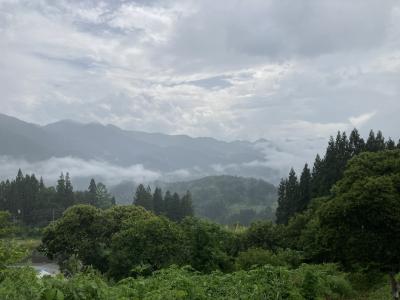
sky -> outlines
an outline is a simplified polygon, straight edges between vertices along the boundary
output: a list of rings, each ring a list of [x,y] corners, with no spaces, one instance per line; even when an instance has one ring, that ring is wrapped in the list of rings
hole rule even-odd
[[[325,144],[329,135],[356,127],[365,135],[372,128],[382,130],[385,135],[398,139],[400,124],[400,5],[398,1],[386,0],[303,0],[231,0],[227,1],[203,0],[79,1],[47,0],[0,0],[0,112],[32,122],[44,124],[63,119],[111,124],[127,129],[196,136],[209,136],[228,141],[237,139],[252,140],[263,138],[274,141],[283,147],[313,152],[315,147],[309,146]]]

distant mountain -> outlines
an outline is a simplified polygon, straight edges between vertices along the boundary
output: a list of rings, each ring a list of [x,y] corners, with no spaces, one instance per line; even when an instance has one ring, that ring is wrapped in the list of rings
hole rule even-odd
[[[223,176],[210,176],[195,180],[190,181],[170,183],[160,182],[152,183],[153,188],[157,186],[162,188],[164,192],[168,190],[182,195],[189,190],[192,194],[196,216],[204,217],[223,224],[233,224],[238,222],[242,224],[247,224],[257,219],[272,219],[273,217],[277,199],[277,191],[275,186],[263,180],[225,175]],[[136,186],[133,182],[125,182],[111,188],[111,192],[116,198],[118,203],[132,203],[134,193]]]
[[[264,153],[258,146],[260,141],[254,143],[245,141],[224,142],[211,138],[193,138],[183,135],[171,135],[123,130],[114,126],[95,123],[84,124],[72,121],[62,121],[44,126],[24,122],[15,118],[0,114],[0,156],[5,156],[15,159],[21,159],[31,162],[40,162],[53,158],[71,157],[89,161],[100,161],[123,168],[141,164],[146,169],[162,174],[161,180],[193,179],[208,175],[226,174],[257,177],[276,182],[281,175],[276,169],[266,166]],[[81,174],[71,174],[76,177]]]

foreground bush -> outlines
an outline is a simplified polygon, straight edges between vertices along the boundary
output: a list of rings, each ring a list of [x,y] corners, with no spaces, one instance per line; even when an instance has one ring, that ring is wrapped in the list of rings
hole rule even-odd
[[[341,273],[332,265],[303,265],[299,268],[292,270],[281,267],[266,266],[247,271],[240,271],[228,274],[217,272],[206,275],[199,273],[188,267],[184,268],[173,267],[159,271],[148,277],[130,278],[125,279],[115,284],[111,284],[97,273],[93,271],[78,274],[68,279],[61,276],[54,278],[49,277],[41,279],[37,278],[35,273],[30,268],[16,269],[7,269],[0,272],[0,299],[36,300],[43,299],[47,300],[110,299],[200,299],[323,299],[352,299],[354,295],[351,286],[347,280],[345,274]]]

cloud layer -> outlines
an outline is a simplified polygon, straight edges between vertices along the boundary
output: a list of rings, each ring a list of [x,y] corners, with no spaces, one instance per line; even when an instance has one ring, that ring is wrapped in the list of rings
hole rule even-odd
[[[290,150],[293,156],[309,161],[312,151],[321,149],[330,133],[358,126],[364,134],[371,128],[382,129],[385,134],[398,138],[400,103],[400,20],[400,7],[397,1],[356,0],[352,1],[307,0],[302,2],[262,0],[205,1],[175,0],[130,1],[2,0],[0,4],[0,64],[1,112],[43,124],[63,118],[114,124],[129,129],[199,136],[211,136],[226,140],[267,138],[287,149],[313,149],[304,151]]]

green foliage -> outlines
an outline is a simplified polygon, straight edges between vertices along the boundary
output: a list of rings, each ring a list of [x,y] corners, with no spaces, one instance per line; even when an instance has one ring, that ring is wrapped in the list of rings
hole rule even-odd
[[[90,204],[103,209],[108,208],[115,205],[115,199],[109,194],[105,185],[101,183],[96,184],[92,178],[88,191],[80,191],[74,192],[68,172],[65,177],[62,173],[57,182],[56,187],[46,187],[41,177],[39,181],[34,174],[24,176],[20,169],[15,180],[9,181],[9,180],[0,182],[0,210],[8,211],[11,215],[15,223],[30,227],[36,226],[43,227],[47,225],[52,221],[60,217],[65,209],[75,204]]]
[[[323,205],[318,213],[321,246],[327,248],[327,257],[335,261],[339,261],[348,267],[359,266],[378,269],[389,272],[398,272],[400,263],[400,241],[397,237],[400,233],[400,150],[394,150],[375,153],[363,153],[351,160],[342,180],[338,182],[334,189],[334,198]]]
[[[187,191],[191,192],[192,199],[195,215],[201,217],[223,224],[234,224],[238,223],[248,225],[253,221],[265,219],[273,220],[274,218],[272,211],[276,204],[277,197],[276,192],[276,188],[271,184],[262,180],[257,179],[223,175],[224,176],[209,176],[201,179],[190,181],[172,183],[161,185],[165,190],[176,192],[180,195],[184,195]]]
[[[390,139],[386,142],[380,130],[376,136],[372,129],[366,143],[355,128],[348,138],[345,132],[338,132],[336,138],[331,137],[328,144],[325,154],[322,159],[319,155],[316,156],[311,175],[307,165],[304,168],[300,178],[300,182],[298,182],[293,169],[291,170],[287,179],[282,179],[278,191],[278,207],[276,211],[277,222],[283,224],[287,224],[290,218],[306,209],[312,198],[327,196],[331,195],[331,189],[336,182],[342,178],[348,162],[353,157],[365,151],[376,152],[395,149],[395,143]]]
[[[316,299],[345,299],[353,296],[352,290],[344,274],[339,272],[332,266],[305,266],[295,270],[290,270],[280,267],[265,266],[248,271],[242,271],[226,274],[215,272],[205,275],[195,272],[189,268],[181,268],[173,267],[156,272],[151,277],[127,278],[115,284],[111,284],[96,272],[90,271],[78,274],[67,279],[62,276],[38,278],[33,270],[28,268],[18,268],[0,271],[0,299],[37,300],[70,300],[93,299],[99,300],[118,299],[122,300],[135,299],[144,299],[148,300],[161,299],[258,299],[312,299],[304,297],[306,291],[312,292]],[[313,280],[308,279],[309,274],[313,275]]]
[[[24,245],[20,243],[15,240],[9,239],[0,239],[0,269],[4,268],[8,265],[16,263],[20,261],[28,255],[29,251],[29,249]]]
[[[182,256],[182,248],[179,242],[181,237],[181,232],[178,226],[174,223],[163,217],[153,217],[148,219],[135,221],[130,224],[124,229],[113,236],[111,245],[112,253],[110,260],[110,266],[109,273],[116,278],[121,278],[133,275],[132,270],[134,266],[149,265],[152,270],[157,270],[180,261]]]
[[[135,194],[133,203],[138,206],[140,206],[146,209],[147,210],[151,211],[154,209],[153,200],[150,187],[145,188],[143,184],[140,184],[137,189]]]
[[[236,268],[238,269],[249,270],[257,266],[269,265],[276,266],[284,266],[290,268],[297,268],[301,264],[302,260],[302,255],[298,252],[293,250],[287,249],[285,250],[281,249],[275,252],[259,248],[251,248],[247,250],[239,253],[238,257],[236,259]]]
[[[107,271],[110,265],[108,265],[111,247],[111,239],[114,234],[121,231],[128,223],[132,223],[155,216],[141,207],[129,206],[123,206],[115,207],[105,210],[101,210],[89,205],[78,205],[67,209],[60,219],[50,225],[44,230],[41,249],[49,258],[57,260],[64,271],[69,269],[67,266],[71,263],[70,259],[73,255],[76,260],[80,261],[85,265],[91,265],[103,272]]]
[[[276,250],[284,246],[282,237],[284,228],[282,225],[276,225],[269,221],[265,221],[263,222],[259,221],[252,224],[245,233],[243,237],[243,243],[245,248],[249,248],[253,247],[257,248],[261,248],[269,250]]]
[[[238,245],[239,241],[237,237],[233,232],[226,230],[215,224],[209,222],[191,218],[187,218],[180,224],[184,234],[184,239],[185,263],[190,265],[195,269],[199,271],[208,272],[217,270],[230,271],[233,267],[233,261],[231,256],[235,255],[238,250]]]

